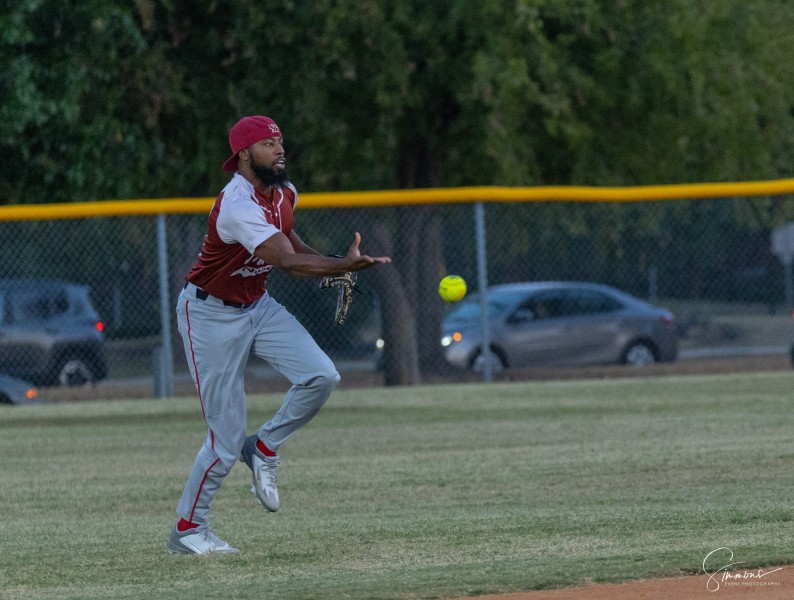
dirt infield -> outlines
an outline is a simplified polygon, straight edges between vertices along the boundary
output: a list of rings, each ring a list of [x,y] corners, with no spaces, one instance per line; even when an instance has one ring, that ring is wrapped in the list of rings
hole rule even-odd
[[[576,588],[567,588],[555,590],[482,596],[476,597],[476,600],[704,600],[732,600],[749,598],[753,600],[786,600],[794,598],[794,565],[785,567],[770,567],[746,572],[738,571],[722,574],[687,576],[665,579],[655,579],[627,582],[616,584],[597,584]]]

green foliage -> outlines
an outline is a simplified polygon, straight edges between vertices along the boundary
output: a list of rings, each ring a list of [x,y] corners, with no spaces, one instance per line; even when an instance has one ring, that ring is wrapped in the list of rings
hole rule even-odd
[[[0,22],[0,58],[3,62],[0,132],[3,162],[0,192],[5,202],[69,201],[96,198],[213,194],[224,178],[217,167],[226,155],[225,134],[232,122],[245,113],[270,113],[284,125],[294,176],[307,190],[361,189],[424,185],[626,184],[778,177],[790,173],[793,131],[790,13],[785,2],[723,0],[702,5],[681,0],[661,4],[632,0],[561,3],[536,0],[434,3],[401,0],[393,2],[164,1],[32,0],[7,3]]]
[[[169,40],[152,34],[153,24],[146,17],[147,1],[134,4],[126,2],[44,0],[39,2],[8,3],[0,48],[0,58],[6,66],[1,77],[4,101],[0,107],[0,136],[3,164],[0,174],[0,193],[5,203],[60,202],[205,193],[207,184],[197,187],[193,178],[199,176],[206,182],[208,157],[195,154],[196,139],[181,132],[199,133],[204,130],[184,108],[192,105],[191,89],[200,84],[184,75],[191,66],[174,59]]]
[[[622,185],[790,177],[794,160],[793,14],[786,0],[716,0],[712,2],[623,0],[556,2],[545,0],[428,2],[415,0],[289,0],[83,0],[4,0],[0,23],[0,203],[67,202],[94,199],[215,195],[228,178],[219,167],[228,154],[227,130],[240,116],[257,113],[274,116],[285,133],[290,173],[302,192],[469,185]],[[704,252],[698,219],[709,218],[712,231],[733,230],[757,239],[794,216],[794,202],[762,199],[701,209],[682,204],[639,211],[607,206],[589,223],[576,206],[526,207],[508,235],[493,235],[505,273],[552,234],[572,239],[574,253],[617,261],[639,248],[638,267],[623,267],[623,281],[665,247],[690,256]],[[413,298],[456,258],[433,233],[436,222],[423,223],[406,211],[391,211],[371,225],[385,232],[384,244],[406,258],[400,263],[403,298]],[[683,262],[672,254],[662,269],[679,273]],[[421,247],[444,264],[422,265]],[[421,335],[438,330],[431,314]],[[136,240],[134,229],[118,238],[126,244]],[[418,307],[402,306],[399,320]],[[604,277],[582,266],[583,275]]]

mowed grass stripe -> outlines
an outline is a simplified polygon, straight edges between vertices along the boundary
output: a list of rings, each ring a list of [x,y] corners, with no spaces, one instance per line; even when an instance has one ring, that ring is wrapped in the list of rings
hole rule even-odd
[[[759,374],[338,390],[316,419],[284,447],[280,486],[284,505],[279,513],[266,515],[249,491],[250,474],[242,463],[230,474],[213,507],[213,527],[242,553],[227,557],[173,557],[165,554],[165,538],[175,519],[174,507],[205,430],[196,399],[114,401],[10,408],[0,412],[0,449],[4,458],[0,487],[4,517],[0,524],[0,598],[427,598],[572,585],[588,580],[609,581],[697,572],[707,552],[729,545],[741,560],[758,565],[793,562],[791,490],[794,483],[792,429],[792,373]],[[250,397],[249,424],[254,429],[278,407],[280,395]]]

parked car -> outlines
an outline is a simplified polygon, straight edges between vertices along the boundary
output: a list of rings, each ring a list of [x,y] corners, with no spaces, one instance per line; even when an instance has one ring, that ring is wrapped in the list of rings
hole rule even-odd
[[[0,405],[14,405],[35,403],[42,402],[42,399],[37,388],[32,384],[26,381],[0,373]]]
[[[91,303],[88,286],[62,281],[48,280],[0,279],[0,372],[25,379],[39,385],[77,385],[104,379],[107,374],[106,356],[103,335],[104,325]]]
[[[641,365],[675,360],[677,356],[677,329],[674,315],[666,309],[659,308],[610,286],[580,282],[530,282],[494,286],[489,289],[487,298],[490,340],[490,357],[493,370],[498,371],[507,367],[548,366],[576,366],[615,363]],[[448,363],[461,368],[482,371],[484,363],[482,342],[480,301],[477,294],[472,294],[452,310],[442,322],[442,342]]]

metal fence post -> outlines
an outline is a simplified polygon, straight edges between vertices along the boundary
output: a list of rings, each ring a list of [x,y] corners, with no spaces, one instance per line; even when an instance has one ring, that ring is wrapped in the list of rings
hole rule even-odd
[[[491,362],[490,341],[490,326],[488,310],[487,293],[488,288],[486,238],[485,227],[485,217],[484,206],[482,202],[476,202],[474,206],[476,245],[478,290],[481,313],[483,372],[483,381],[491,383],[493,376],[493,366]]]
[[[159,355],[159,369],[155,370],[155,387],[158,398],[167,398],[173,396],[173,371],[171,329],[171,308],[169,298],[169,279],[166,226],[166,218],[165,214],[158,214],[157,219],[157,236],[160,294],[161,329],[161,345]]]

